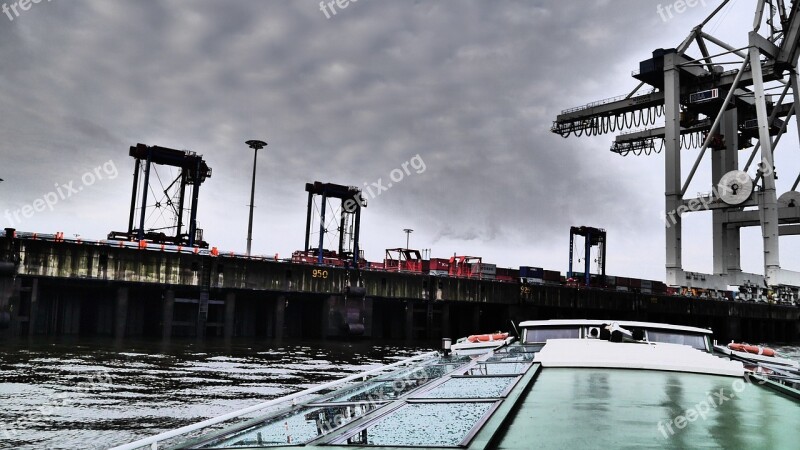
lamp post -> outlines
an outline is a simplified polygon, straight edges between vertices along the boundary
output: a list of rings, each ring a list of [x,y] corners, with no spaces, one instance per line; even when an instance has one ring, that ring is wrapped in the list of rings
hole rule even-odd
[[[402,230],[406,233],[407,237],[406,245],[406,249],[409,249],[409,242],[410,234],[415,230],[411,229],[407,229],[409,228]]]
[[[247,255],[250,256],[251,252],[252,234],[253,216],[254,200],[255,182],[256,172],[257,152],[258,150],[267,146],[267,143],[259,140],[249,140],[245,143],[254,150],[254,157],[253,172],[251,190],[250,204],[247,239]]]

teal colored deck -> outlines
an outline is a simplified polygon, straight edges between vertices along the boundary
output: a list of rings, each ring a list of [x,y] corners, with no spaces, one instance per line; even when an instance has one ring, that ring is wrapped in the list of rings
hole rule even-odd
[[[698,448],[757,449],[800,449],[800,404],[795,400],[777,393],[769,388],[735,378],[694,374],[648,371],[549,368],[543,370],[520,405],[519,411],[503,434],[497,449],[561,448]]]

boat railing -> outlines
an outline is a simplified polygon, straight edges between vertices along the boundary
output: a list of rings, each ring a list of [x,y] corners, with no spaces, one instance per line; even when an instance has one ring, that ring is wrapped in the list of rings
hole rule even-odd
[[[108,450],[132,450],[148,446],[152,450],[158,450],[159,443],[228,421],[243,417],[252,413],[289,402],[293,404],[299,398],[335,388],[349,382],[357,380],[366,381],[368,377],[384,373],[388,370],[431,358],[439,354],[439,351],[432,351],[404,359],[400,361],[355,374],[291,394],[274,399],[193,424],[134,441],[129,443],[114,447]]]

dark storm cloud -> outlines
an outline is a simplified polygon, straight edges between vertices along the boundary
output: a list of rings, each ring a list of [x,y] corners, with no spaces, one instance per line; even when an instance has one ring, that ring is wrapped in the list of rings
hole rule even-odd
[[[524,1],[394,2],[361,0],[327,20],[316,1],[100,1],[43,2],[10,23],[0,16],[2,154],[5,183],[0,209],[13,208],[49,190],[55,181],[79,175],[86,168],[114,158],[123,176],[94,193],[76,200],[60,226],[98,237],[125,224],[130,170],[127,146],[140,142],[193,150],[205,155],[215,173],[203,188],[200,217],[207,239],[225,248],[241,249],[251,157],[242,141],[258,137],[271,143],[260,160],[256,249],[288,252],[301,246],[304,215],[303,183],[318,180],[359,186],[382,177],[418,153],[428,170],[410,177],[371,202],[365,220],[365,239],[379,246],[386,230],[369,229],[369,220],[403,224],[412,222],[425,246],[447,239],[496,247],[499,256],[505,244],[534,233],[542,243],[563,237],[570,225],[593,223],[631,233],[644,222],[657,227],[626,236],[635,240],[662,230],[643,184],[660,193],[661,175],[619,169],[607,148],[612,138],[565,140],[548,131],[559,110],[602,97],[623,94],[635,84],[627,75],[655,47],[673,45],[684,36],[662,37],[668,28],[656,15],[654,1]],[[51,228],[52,216],[41,214],[19,228]],[[637,162],[648,170],[661,165]]]

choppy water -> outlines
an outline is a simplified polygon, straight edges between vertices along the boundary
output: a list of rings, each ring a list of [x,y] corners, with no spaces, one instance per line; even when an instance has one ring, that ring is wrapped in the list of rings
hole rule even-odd
[[[129,341],[116,345],[112,340],[60,340],[0,344],[0,448],[97,449],[110,447],[216,416],[405,357],[428,349],[390,345],[375,345],[365,342],[294,342],[236,341],[227,345],[221,342],[174,341],[170,343]]]

